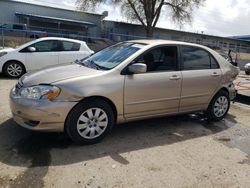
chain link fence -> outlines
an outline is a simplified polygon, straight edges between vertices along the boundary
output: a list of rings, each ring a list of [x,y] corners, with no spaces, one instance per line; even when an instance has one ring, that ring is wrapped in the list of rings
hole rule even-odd
[[[48,28],[38,27],[30,27],[29,29],[19,28],[16,29],[12,28],[4,28],[0,23],[0,49],[8,47],[14,48],[35,39],[48,36],[51,37],[59,37],[75,39],[85,41],[92,50],[97,51],[118,42],[129,40],[142,39],[150,39],[143,36],[130,35],[117,33],[106,33],[103,38],[99,37],[91,37],[83,34],[77,31]],[[250,46],[245,44],[235,44],[220,42],[216,42],[208,40],[199,40],[192,37],[177,37],[168,35],[160,34],[162,35],[157,35],[152,38],[157,39],[161,39],[181,41],[194,43],[201,44],[207,46],[216,50],[222,50],[226,51],[230,49],[238,52],[245,53],[250,53]]]

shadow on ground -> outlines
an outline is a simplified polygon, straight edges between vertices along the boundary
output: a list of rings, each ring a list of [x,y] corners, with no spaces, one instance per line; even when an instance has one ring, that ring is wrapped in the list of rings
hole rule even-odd
[[[239,94],[237,94],[235,101],[236,102],[242,103],[243,104],[250,105],[250,96],[243,95]]]
[[[109,156],[115,160],[123,164],[128,164],[129,162],[122,158],[119,154],[122,153],[158,146],[171,144],[199,137],[210,135],[227,129],[230,126],[224,121],[216,123],[210,123],[198,116],[183,115],[174,117],[146,120],[148,121],[139,121],[116,126],[110,135],[100,143],[94,145],[78,146],[71,142],[66,135],[57,133],[41,133],[31,132],[22,128],[17,125],[11,119],[0,125],[0,161],[9,165],[16,166],[31,166],[29,167],[46,166],[50,165],[52,166],[63,165],[86,161],[106,156]],[[60,155],[53,155],[53,161],[50,153],[52,149],[59,150]],[[228,121],[234,124],[233,117],[230,117]]]
[[[116,126],[111,134],[100,143],[93,145],[78,146],[71,142],[65,134],[53,133],[41,133],[31,132],[18,126],[11,118],[0,125],[0,161],[5,164],[13,166],[28,167],[25,171],[17,176],[14,180],[7,180],[9,187],[43,187],[44,183],[43,179],[48,172],[49,166],[57,166],[71,164],[81,162],[85,165],[88,160],[94,160],[94,159],[108,156],[119,163],[126,165],[130,163],[127,159],[121,156],[122,153],[134,151],[159,146],[168,145],[187,140],[215,134],[223,131],[237,124],[233,116],[229,116],[226,120],[215,123],[209,123],[199,115],[183,115],[174,117],[153,119],[145,121],[139,121]]]
[[[0,80],[18,80],[18,78],[10,78],[6,77],[3,73],[0,73]]]

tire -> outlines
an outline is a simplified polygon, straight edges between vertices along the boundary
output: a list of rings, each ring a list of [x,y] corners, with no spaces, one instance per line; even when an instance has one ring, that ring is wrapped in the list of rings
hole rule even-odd
[[[111,107],[108,103],[103,100],[99,99],[89,99],[78,104],[72,109],[67,118],[65,124],[65,130],[69,137],[76,143],[81,145],[84,144],[92,144],[96,143],[100,141],[111,131],[114,124],[115,119],[114,117],[114,113]]]
[[[26,71],[24,65],[22,63],[15,61],[11,61],[7,62],[4,66],[3,71],[6,76],[12,78],[18,78],[23,75]]]
[[[226,91],[222,90],[221,90],[214,96],[210,103],[208,108],[206,112],[206,115],[209,121],[219,121],[223,119],[227,114],[229,110],[230,106],[230,100],[229,95]]]
[[[245,71],[246,76],[247,75],[250,75],[250,72]]]

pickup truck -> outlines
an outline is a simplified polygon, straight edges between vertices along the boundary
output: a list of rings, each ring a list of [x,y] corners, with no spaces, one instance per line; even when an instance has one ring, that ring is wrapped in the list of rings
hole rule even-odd
[[[32,38],[37,39],[43,37],[47,37],[47,32],[41,31],[32,30],[28,28],[26,24],[15,23],[13,24],[4,24],[0,25],[0,32],[2,32],[4,36],[21,37]]]

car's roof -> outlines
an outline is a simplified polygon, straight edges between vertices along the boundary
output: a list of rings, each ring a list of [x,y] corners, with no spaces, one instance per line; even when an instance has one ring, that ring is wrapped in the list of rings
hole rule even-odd
[[[206,47],[198,44],[197,44],[185,42],[177,41],[170,40],[154,39],[143,39],[141,40],[131,40],[128,42],[141,43],[151,45],[159,45],[163,44],[176,45],[187,45],[201,47],[205,48],[203,47]]]
[[[60,40],[73,42],[84,43],[86,42],[74,39],[65,38],[57,37],[42,37],[42,38],[35,40],[37,41],[52,40]]]

